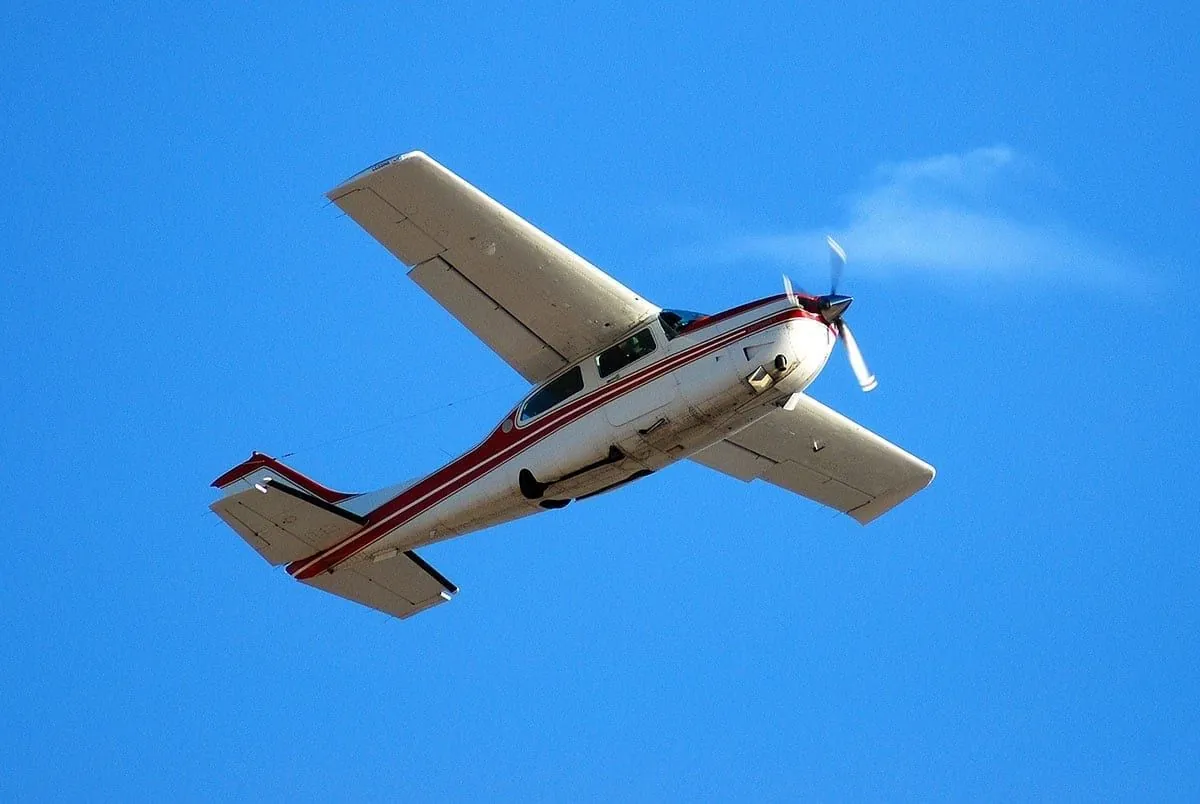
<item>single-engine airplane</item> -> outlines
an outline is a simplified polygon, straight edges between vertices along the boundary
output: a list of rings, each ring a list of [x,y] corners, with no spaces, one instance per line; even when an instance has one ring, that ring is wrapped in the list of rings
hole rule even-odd
[[[361,494],[335,491],[258,451],[212,482],[223,495],[210,507],[265,559],[305,583],[402,619],[449,600],[458,589],[413,551],[417,548],[601,494],[687,458],[746,482],[759,478],[868,523],[930,484],[933,467],[804,394],[840,339],[863,391],[876,387],[844,316],[853,299],[836,291],[846,253],[831,238],[832,291],[820,297],[796,293],[785,276],[783,293],[710,315],[661,308],[644,299],[427,156],[415,151],[376,164],[327,193],[329,199],[410,268],[412,279],[535,387],[478,445],[420,480]]]

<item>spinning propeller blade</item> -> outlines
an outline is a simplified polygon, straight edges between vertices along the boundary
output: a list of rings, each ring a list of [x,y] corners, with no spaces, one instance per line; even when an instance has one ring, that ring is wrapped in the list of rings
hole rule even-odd
[[[851,367],[861,388],[865,393],[873,390],[879,385],[874,375],[870,373],[855,339],[848,325],[844,320],[840,320],[837,324],[841,338],[846,347]]]
[[[830,250],[831,291],[831,295],[836,295],[838,286],[847,260],[845,251],[837,241],[831,236],[827,235],[826,240]]]
[[[819,310],[826,321],[833,325],[846,348],[851,367],[861,388],[865,393],[874,390],[878,384],[874,375],[869,371],[858,345],[843,315],[854,299],[837,294],[837,287],[847,260],[845,251],[830,235],[826,238],[830,251],[831,279],[831,293],[818,299]],[[790,283],[785,281],[785,286],[790,293]]]
[[[785,290],[785,294],[793,307],[799,307],[800,305],[795,293],[789,277],[785,273],[782,278]]]

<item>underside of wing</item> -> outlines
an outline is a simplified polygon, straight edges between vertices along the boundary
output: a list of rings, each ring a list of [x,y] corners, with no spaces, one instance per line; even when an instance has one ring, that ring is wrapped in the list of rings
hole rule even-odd
[[[328,197],[411,269],[409,276],[529,381],[539,383],[563,367],[612,343],[618,336],[657,314],[659,309],[424,154],[416,151],[378,163],[328,193]]]
[[[747,482],[759,478],[850,515],[865,525],[927,486],[936,474],[932,466],[806,395],[801,397],[794,410],[777,409],[751,426],[692,456],[693,460]]]
[[[323,590],[402,619],[448,601],[457,593],[457,588],[413,551],[406,551],[379,563],[367,560],[316,576],[303,582]]]

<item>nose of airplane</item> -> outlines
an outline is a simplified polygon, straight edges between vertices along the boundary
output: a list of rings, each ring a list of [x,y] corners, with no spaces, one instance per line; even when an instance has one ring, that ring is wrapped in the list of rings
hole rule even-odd
[[[835,294],[818,297],[818,309],[822,317],[830,324],[838,322],[853,302],[853,297]]]

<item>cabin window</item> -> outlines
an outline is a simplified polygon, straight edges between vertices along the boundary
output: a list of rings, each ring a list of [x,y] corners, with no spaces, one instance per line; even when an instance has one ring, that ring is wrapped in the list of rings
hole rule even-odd
[[[570,370],[551,381],[533,394],[526,402],[520,415],[521,422],[529,420],[552,408],[583,390],[584,384],[581,368],[576,366]]]
[[[650,329],[644,329],[616,345],[600,353],[596,359],[599,376],[603,378],[619,370],[655,350],[655,342]]]

